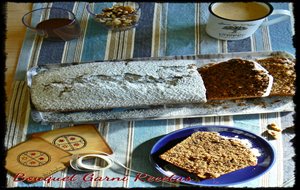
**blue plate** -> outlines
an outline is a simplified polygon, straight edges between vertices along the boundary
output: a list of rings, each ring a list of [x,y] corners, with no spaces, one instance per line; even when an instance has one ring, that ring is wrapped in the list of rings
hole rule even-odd
[[[273,165],[275,161],[275,153],[273,148],[267,141],[253,133],[249,132],[245,130],[239,129],[233,127],[221,126],[197,126],[195,127],[190,127],[175,131],[165,136],[158,141],[156,143],[151,150],[150,159],[154,165],[156,169],[164,175],[170,177],[174,180],[180,181],[186,184],[202,186],[226,186],[238,184],[246,182],[258,177],[262,175],[270,169]],[[161,154],[186,138],[196,131],[203,131],[218,132],[221,136],[230,137],[235,137],[241,139],[246,139],[250,141],[252,145],[252,148],[255,148],[259,150],[260,155],[258,158],[258,164],[255,166],[251,166],[226,174],[214,179],[206,179],[201,181],[194,175],[174,166],[159,158],[160,153]],[[188,177],[192,179],[188,180]]]

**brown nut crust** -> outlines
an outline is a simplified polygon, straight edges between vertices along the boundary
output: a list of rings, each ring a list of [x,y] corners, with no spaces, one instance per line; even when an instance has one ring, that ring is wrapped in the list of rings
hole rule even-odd
[[[259,63],[272,75],[274,80],[270,96],[291,96],[295,95],[295,82],[296,78],[295,65],[295,60],[291,60],[287,58],[281,57],[270,57],[270,58],[255,60]]]
[[[257,163],[257,157],[253,154],[249,148],[242,144],[239,140],[233,139],[226,139],[221,136],[216,132],[198,132],[193,133],[193,134],[170,149],[159,156],[162,159],[191,173],[196,174],[199,178],[203,179],[210,178],[216,178],[224,174],[240,169],[244,168],[248,166],[255,166]]]
[[[266,90],[269,85],[269,76],[266,71],[256,69],[254,61],[250,61],[241,59],[230,59],[230,60],[218,63],[210,64],[204,66],[198,69],[204,81],[205,86],[207,90],[207,99],[210,100],[238,99],[243,98],[247,98],[262,97],[266,91]]]

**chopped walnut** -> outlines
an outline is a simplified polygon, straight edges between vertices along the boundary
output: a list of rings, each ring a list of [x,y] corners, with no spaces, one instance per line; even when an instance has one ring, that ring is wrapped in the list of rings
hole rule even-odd
[[[115,6],[108,8],[104,8],[102,11],[102,13],[96,15],[95,19],[99,22],[104,24],[113,28],[119,28],[128,27],[132,26],[136,24],[138,20],[138,14],[137,10],[130,6],[113,5]]]
[[[281,132],[281,129],[274,123],[269,124],[268,127],[267,125],[268,129],[278,131],[276,132]]]
[[[267,130],[267,133],[272,137],[275,139],[279,139],[280,135],[280,132],[279,132],[272,130]]]

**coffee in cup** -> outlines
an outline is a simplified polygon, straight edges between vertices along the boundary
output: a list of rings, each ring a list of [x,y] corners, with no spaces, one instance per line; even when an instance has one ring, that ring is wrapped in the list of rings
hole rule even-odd
[[[270,14],[271,9],[267,6],[262,5],[258,3],[248,3],[238,2],[235,2],[231,3],[221,3],[214,7],[213,12],[220,17],[232,20],[254,20],[258,19],[263,18]],[[231,10],[229,11],[223,11],[225,10]]]
[[[206,32],[211,36],[218,39],[227,40],[237,40],[246,38],[250,36],[261,26],[265,26],[277,23],[283,21],[291,17],[291,12],[286,10],[274,10],[272,5],[270,3],[262,2],[220,2],[218,3],[210,3],[209,9],[210,15],[206,27]],[[274,15],[278,14],[283,15],[277,18],[267,21],[263,20],[270,15]]]

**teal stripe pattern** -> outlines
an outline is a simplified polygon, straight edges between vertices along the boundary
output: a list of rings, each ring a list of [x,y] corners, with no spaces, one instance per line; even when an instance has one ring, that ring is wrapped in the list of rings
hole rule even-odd
[[[207,22],[209,15],[208,9],[209,3],[200,3],[200,24],[201,22],[200,31],[200,53],[203,54],[212,54],[219,53],[218,48],[219,40],[214,39],[208,36],[206,32],[205,31],[205,26]]]
[[[115,155],[114,158],[123,164],[127,164],[126,156],[127,152],[128,144],[127,140],[129,139],[129,126],[128,122],[118,121],[114,122],[110,122],[109,127],[109,132],[107,140],[107,142],[111,147]],[[113,178],[111,177],[123,179],[125,175],[126,170],[123,168],[119,166],[115,165],[112,170],[105,170],[102,175],[102,177],[107,177]],[[106,187],[123,187],[125,184],[125,182],[121,180],[120,181],[116,181],[112,183],[108,181],[103,181],[101,185],[101,186]]]
[[[105,55],[106,43],[107,38],[108,30],[103,26],[95,21],[90,15],[88,18],[88,23],[87,28],[85,34],[86,37],[84,42],[82,56],[81,61],[84,62],[100,60],[103,60]],[[101,5],[101,7],[96,3],[94,3],[94,8],[95,12],[101,12],[101,8],[105,5]],[[113,3],[106,3],[105,6],[111,7]]]
[[[154,144],[156,139],[166,133],[167,120],[158,120],[150,121],[144,120],[146,121],[136,121],[134,129],[133,138],[132,153],[131,168],[135,170],[140,171],[142,175],[147,176],[144,178],[138,178],[139,175],[135,173],[130,179],[129,183],[129,187],[135,186],[138,187],[151,187],[160,186],[159,182],[150,183],[149,181],[147,184],[147,177],[150,176],[158,177],[160,174],[155,170],[150,162],[149,154],[151,149]],[[147,131],[147,133],[144,132]]]
[[[61,61],[64,63],[68,63],[75,62],[77,61],[75,57],[76,57],[78,47],[79,49],[80,47],[82,42],[79,40],[72,40],[68,42],[67,43],[67,48],[64,53],[64,57],[66,58]],[[77,19],[77,21],[81,24],[83,21],[84,23],[83,16],[85,15],[82,15],[86,12],[85,7],[86,4],[84,3],[79,3],[75,2],[75,4],[73,8],[73,11]]]
[[[13,96],[9,112],[8,131],[6,135],[6,144],[10,146],[26,140],[34,133],[46,131],[69,126],[68,124],[44,125],[33,121],[29,112],[25,107],[30,104],[26,98],[22,98],[25,91],[25,82],[27,68],[36,64],[49,63],[54,64],[76,62],[84,62],[109,59],[123,59],[141,57],[162,56],[185,56],[197,54],[208,54],[242,52],[247,51],[251,52],[275,50],[286,51],[295,55],[295,49],[292,44],[292,23],[287,21],[268,27],[262,27],[247,39],[235,41],[223,41],[214,39],[206,34],[205,27],[208,17],[208,9],[209,3],[175,3],[141,2],[142,17],[138,26],[133,30],[122,32],[111,32],[92,19],[85,9],[87,2],[57,2],[53,3],[33,3],[33,9],[55,6],[67,8],[74,12],[82,28],[82,37],[68,42],[58,43],[43,41],[35,36],[31,31],[27,31],[20,54],[16,72]],[[55,173],[52,177],[63,177],[75,174],[78,180],[66,182],[54,182],[49,183],[40,182],[29,184],[22,182],[13,183],[13,176],[8,174],[8,187],[45,187],[68,188],[109,187],[128,188],[143,187],[147,188],[158,187],[168,187],[185,186],[185,184],[171,184],[160,182],[147,182],[136,178],[139,173],[150,176],[163,177],[154,167],[149,159],[149,153],[153,145],[163,136],[178,129],[204,125],[226,125],[250,131],[267,139],[273,146],[276,152],[276,162],[273,168],[263,176],[247,182],[232,186],[233,187],[278,187],[283,185],[292,186],[294,177],[293,170],[295,166],[293,160],[293,151],[290,140],[294,134],[291,130],[293,123],[293,112],[276,113],[266,114],[249,114],[245,115],[200,117],[178,119],[125,121],[110,121],[97,123],[98,129],[112,149],[114,159],[126,166],[126,169],[116,164],[111,168],[103,171],[87,172],[81,172],[75,171],[69,167],[65,170]],[[272,141],[263,135],[269,122],[276,122],[283,130],[283,136],[277,141]],[[291,3],[271,3],[277,9],[290,9]],[[99,180],[82,180],[85,175],[93,176]],[[95,2],[93,6],[97,11],[101,12],[100,2]],[[29,113],[19,123],[17,117],[23,113]],[[41,17],[37,16],[32,18],[32,22],[38,23]],[[88,163],[94,165],[99,163],[89,159]],[[103,2],[107,6],[111,6],[112,2]]]
[[[151,50],[152,30],[153,21],[154,7],[154,3],[140,3],[140,7],[142,11],[140,21],[137,27],[136,26],[135,42],[134,46],[135,46],[133,54],[134,57],[150,57],[151,55]]]
[[[195,5],[194,3],[178,4],[174,3],[174,4],[169,3],[168,7],[167,24],[167,35],[166,56],[175,55],[187,55],[194,54],[195,50],[194,44],[195,40],[195,30],[194,19]]]

